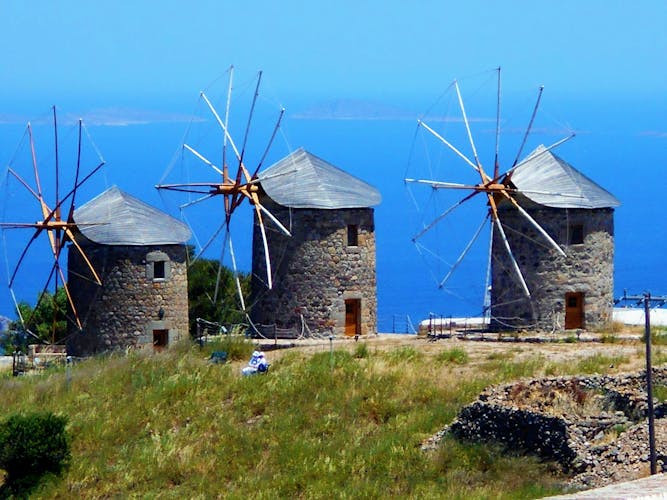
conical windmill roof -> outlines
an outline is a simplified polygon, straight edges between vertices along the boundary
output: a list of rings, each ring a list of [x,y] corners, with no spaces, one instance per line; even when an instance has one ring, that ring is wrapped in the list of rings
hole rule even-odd
[[[378,205],[381,201],[381,196],[378,190],[369,184],[349,174],[299,147],[295,152],[280,160],[259,175],[260,183],[267,195],[280,205],[293,208],[337,209],[344,208],[363,208]]]
[[[510,179],[516,188],[525,196],[531,200],[542,205],[558,208],[583,208],[588,209],[617,207],[621,204],[613,195],[560,158],[541,145],[532,152],[512,173]]]
[[[180,244],[190,239],[191,233],[187,225],[163,212],[120,190],[117,186],[113,186],[74,211],[74,219],[79,231],[88,239],[99,244],[140,246],[155,245]]]

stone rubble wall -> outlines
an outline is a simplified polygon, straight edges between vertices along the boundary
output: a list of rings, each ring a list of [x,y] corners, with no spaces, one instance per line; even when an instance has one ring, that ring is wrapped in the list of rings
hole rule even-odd
[[[377,333],[376,256],[374,213],[373,208],[358,208],[331,210],[317,209],[287,209],[264,197],[262,203],[291,231],[292,237],[285,236],[266,222],[267,236],[274,273],[273,288],[268,290],[266,284],[266,266],[259,226],[255,220],[253,239],[253,265],[251,315],[253,322],[260,324],[274,324],[279,328],[290,328],[300,333],[302,327],[301,314],[312,333],[343,335],[345,326],[345,299],[359,299],[361,303],[361,335]],[[347,246],[347,225],[358,225],[358,246]]]
[[[566,377],[539,379],[492,387],[482,392],[476,401],[462,409],[456,420],[427,443],[426,448],[431,447],[448,432],[460,439],[481,442],[499,442],[514,450],[527,451],[546,459],[557,461],[565,470],[577,474],[575,482],[587,486],[603,484],[605,480],[635,477],[648,461],[648,448],[645,441],[637,443],[637,436],[646,436],[647,401],[645,390],[645,375],[640,373],[615,376]],[[667,367],[653,370],[653,385],[667,385]],[[667,468],[667,444],[662,440],[659,455],[659,466]],[[656,420],[667,415],[667,402],[654,404]],[[667,433],[667,422],[657,420],[663,433]]]

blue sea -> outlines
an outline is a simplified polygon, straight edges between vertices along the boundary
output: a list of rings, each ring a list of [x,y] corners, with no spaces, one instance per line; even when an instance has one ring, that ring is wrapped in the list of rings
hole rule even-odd
[[[443,289],[437,285],[473,235],[487,211],[482,201],[473,200],[457,212],[458,219],[444,222],[433,231],[435,245],[419,249],[411,240],[448,202],[433,199],[434,194],[426,190],[422,194],[405,185],[404,178],[421,174],[417,170],[426,165],[423,178],[440,175],[434,166],[441,160],[434,151],[415,153],[425,139],[417,127],[417,119],[427,108],[428,99],[407,98],[398,103],[374,100],[316,103],[294,101],[288,108],[276,143],[266,160],[265,167],[299,146],[375,186],[382,194],[382,203],[374,209],[376,221],[379,331],[386,332],[405,332],[432,313],[438,316],[479,316],[482,312],[488,248],[488,232],[484,230],[453,277]],[[535,124],[524,154],[541,142],[549,144],[569,130],[576,130],[577,136],[554,152],[616,196],[622,203],[615,213],[616,252],[615,257],[615,296],[649,291],[655,295],[667,294],[667,280],[662,268],[667,247],[667,239],[662,202],[667,159],[667,104],[664,98],[625,96],[561,96],[548,106],[547,119]],[[179,118],[191,112],[185,105],[170,110],[168,105],[143,102],[128,120],[90,120],[87,130],[107,164],[78,195],[77,206],[112,184],[177,217],[174,202],[157,193],[153,186],[176,171],[170,168],[188,127],[188,120]],[[25,263],[29,270],[13,286],[18,300],[33,301],[51,268],[46,241],[36,241]],[[17,149],[26,123],[17,118],[0,123],[0,158],[5,166],[10,164],[32,182],[30,159],[16,160],[15,154],[25,154],[25,145]],[[471,119],[471,127],[478,138],[477,147],[483,165],[492,165],[494,146],[494,111],[488,111],[483,119]],[[34,199],[17,197],[15,178],[2,184],[4,221],[17,212],[23,221],[40,219],[40,214],[25,216],[34,206]],[[250,269],[251,213],[247,205],[233,227],[235,249],[242,269]],[[528,113],[518,114],[513,127],[505,124],[501,136],[501,156],[505,165],[511,164],[532,106],[528,101]],[[31,233],[16,238],[18,230],[4,231],[4,246],[14,263]],[[448,159],[443,181],[470,182],[470,168],[463,162],[452,168]],[[435,120],[442,126],[459,127],[452,135],[469,156],[470,146],[457,121]],[[6,285],[0,291],[0,315],[16,317]],[[39,158],[45,186],[53,170],[48,153]],[[72,172],[74,162],[64,149],[61,153],[60,170]],[[90,147],[85,153],[87,165],[95,164],[96,151]],[[14,265],[1,266],[4,284]],[[220,251],[212,246],[207,256],[214,257]],[[248,155],[262,156],[249,148]],[[149,116],[138,124],[137,116]],[[70,120],[62,129],[73,128]],[[258,127],[265,138],[268,131]],[[517,105],[527,102],[517,99]]]

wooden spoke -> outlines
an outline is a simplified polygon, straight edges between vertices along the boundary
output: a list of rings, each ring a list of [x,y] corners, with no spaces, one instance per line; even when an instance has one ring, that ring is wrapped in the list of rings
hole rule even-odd
[[[488,181],[488,177],[484,172],[478,156],[477,152],[471,131],[470,126],[465,109],[459,86],[457,81],[455,81],[454,86],[458,99],[459,104],[464,121],[465,126],[470,144],[472,149],[476,165],[476,169],[480,174],[482,183]]]
[[[78,120],[78,128],[74,177],[74,185],[62,196],[58,124],[56,108],[52,106],[54,151],[55,198],[52,204],[45,200],[37,157],[32,127],[29,123],[27,129],[29,142],[32,173],[34,177],[34,185],[25,180],[20,174],[10,167],[8,171],[30,194],[37,203],[42,218],[36,222],[3,222],[0,227],[33,229],[33,233],[18,258],[9,281],[10,291],[16,283],[21,269],[25,264],[28,251],[34,247],[34,243],[39,236],[46,232],[53,263],[44,287],[39,295],[33,314],[43,299],[49,287],[54,284],[53,298],[55,302],[59,286],[63,287],[68,298],[68,306],[74,315],[72,321],[80,330],[82,325],[70,292],[60,260],[67,243],[72,243],[82,257],[95,280],[96,284],[101,284],[100,278],[89,259],[75,238],[76,223],[74,221],[74,214],[77,190],[87,181],[105,164],[103,160],[85,176],[81,178],[82,140],[83,120]],[[62,217],[62,206],[69,201],[69,205],[66,218]],[[59,312],[54,304],[54,329],[56,320],[55,314]],[[33,318],[28,318],[26,325],[30,325]],[[14,291],[10,292],[15,301]],[[97,225],[97,223],[90,223],[86,225]],[[67,310],[63,312],[67,318]],[[52,335],[51,341],[56,340]]]

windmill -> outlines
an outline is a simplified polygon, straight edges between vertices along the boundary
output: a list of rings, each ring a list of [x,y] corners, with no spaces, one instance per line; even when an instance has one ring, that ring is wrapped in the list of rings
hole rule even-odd
[[[539,88],[538,95],[512,161],[502,169],[500,150],[501,128],[501,69],[496,68],[497,80],[494,93],[495,125],[493,131],[493,155],[490,169],[485,167],[479,154],[472,129],[474,124],[480,127],[493,121],[479,118],[469,119],[458,80],[453,81],[448,90],[452,93],[460,118],[455,120],[447,119],[441,121],[446,125],[463,125],[458,141],[468,144],[469,152],[463,152],[463,145],[436,130],[436,125],[424,119],[418,120],[418,131],[424,132],[425,139],[436,143],[450,160],[463,164],[472,176],[468,182],[455,182],[428,176],[422,178],[406,176],[405,180],[415,201],[418,196],[417,189],[427,187],[434,193],[446,191],[464,193],[426,221],[412,239],[422,252],[421,241],[444,221],[462,210],[475,199],[482,199],[486,205],[486,212],[481,223],[473,233],[472,237],[454,259],[446,263],[446,272],[438,280],[438,287],[444,288],[471,251],[486,225],[490,225],[489,248],[486,266],[485,303],[485,312],[488,313],[490,304],[489,291],[492,262],[497,262],[502,253],[513,280],[518,284],[525,299],[530,301],[532,292],[512,248],[500,206],[509,206],[520,214],[536,234],[534,245],[545,246],[556,256],[565,257],[565,252],[550,233],[526,209],[526,196],[538,194],[560,196],[560,193],[551,192],[547,186],[528,191],[519,189],[513,182],[513,175],[517,170],[527,166],[574,136],[573,133],[524,157],[524,148],[533,130],[544,87]],[[457,170],[448,174],[461,177],[462,172]]]
[[[199,123],[214,120],[216,130],[214,134],[204,133],[208,140],[213,139],[213,144],[198,146],[188,140],[198,141],[202,138],[189,129],[178,157],[194,160],[196,171],[189,170],[183,173],[189,179],[184,182],[165,182],[172,171],[171,167],[156,188],[162,191],[174,191],[187,194],[189,199],[178,206],[184,218],[188,220],[187,211],[209,200],[222,199],[222,219],[208,239],[202,244],[196,236],[197,231],[193,230],[199,248],[195,260],[203,255],[220,235],[224,232],[224,241],[221,247],[219,271],[228,250],[242,312],[246,314],[246,305],[241,285],[232,236],[232,222],[238,209],[247,201],[252,208],[261,232],[264,258],[266,263],[266,285],[270,290],[274,283],[266,232],[266,224],[269,220],[278,230],[289,237],[290,231],[260,202],[259,193],[260,188],[258,174],[266,159],[277,136],[284,113],[284,108],[280,109],[274,125],[268,131],[262,153],[255,160],[251,160],[249,141],[251,136],[250,132],[257,127],[254,122],[260,95],[261,71],[257,76],[252,87],[253,91],[243,129],[239,129],[241,138],[238,143],[234,136],[234,125],[231,119],[231,109],[232,99],[235,95],[234,66],[228,69],[224,106],[224,112],[220,113],[205,91],[200,93],[200,102],[208,116],[208,120],[202,118]],[[212,299],[214,304],[218,300],[221,275],[218,271],[215,288]],[[192,181],[203,176],[206,180]]]
[[[87,256],[76,240],[77,225],[74,220],[74,212],[78,193],[89,179],[100,170],[105,163],[96,147],[90,142],[92,148],[84,148],[83,138],[89,136],[82,120],[78,120],[75,131],[70,130],[67,144],[63,144],[63,137],[59,138],[56,106],[52,108],[53,145],[53,169],[42,170],[41,175],[32,123],[28,122],[23,138],[7,170],[6,179],[7,192],[6,203],[11,205],[11,216],[18,220],[0,222],[7,250],[7,233],[14,237],[15,230],[24,230],[30,233],[29,238],[11,265],[7,254],[7,268],[9,291],[24,329],[33,335],[34,316],[41,303],[50,296],[53,301],[53,318],[51,332],[51,343],[56,342],[56,318],[63,315],[80,330],[83,326],[80,313],[74,305],[63,268],[64,251],[68,243],[73,245],[86,263],[89,279],[100,285],[100,278]],[[46,279],[30,317],[23,317],[16,298],[15,287],[19,282],[34,279],[37,274],[32,268],[29,255],[35,255],[42,252],[47,252],[52,263]],[[73,178],[66,179],[69,185],[63,189],[66,177],[60,166],[61,148],[66,145],[72,146],[66,152],[73,157],[72,167],[67,173],[75,172]],[[61,286],[67,297],[68,311],[59,311],[55,298]],[[26,145],[29,150],[27,159],[20,155]],[[95,166],[87,168],[83,165],[92,160]],[[21,192],[29,201],[20,199]],[[30,203],[34,210],[27,209]],[[44,239],[47,244],[37,242]],[[50,182],[43,182],[47,176]],[[5,217],[9,215],[5,208]],[[52,288],[53,294],[47,293]]]

